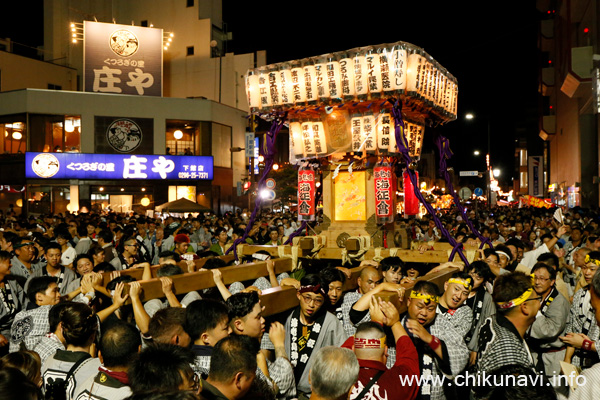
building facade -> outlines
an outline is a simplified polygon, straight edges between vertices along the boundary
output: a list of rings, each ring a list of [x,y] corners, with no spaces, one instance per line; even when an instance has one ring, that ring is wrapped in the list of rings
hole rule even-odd
[[[598,23],[600,16],[599,1],[563,0],[538,0],[536,4],[543,17],[540,24],[538,45],[541,57],[539,78],[540,104],[540,136],[545,142],[544,158],[548,180],[549,195],[557,204],[570,207],[579,206],[597,208],[599,203],[598,178],[599,173],[598,120],[598,93],[595,75],[598,69],[600,34]]]

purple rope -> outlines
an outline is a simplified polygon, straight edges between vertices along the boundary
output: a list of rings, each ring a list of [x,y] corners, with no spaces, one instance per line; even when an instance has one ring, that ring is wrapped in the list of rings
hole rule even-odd
[[[284,244],[286,245],[292,243],[293,238],[301,234],[304,229],[308,226],[308,221],[302,221],[300,227],[289,236],[287,241]],[[320,196],[315,199],[315,206],[320,200],[321,196]]]
[[[256,216],[262,205],[262,200],[260,193],[261,188],[263,188],[268,175],[271,170],[274,163],[274,157],[276,152],[275,143],[277,135],[286,121],[287,113],[280,118],[274,120],[269,131],[265,137],[265,144],[266,144],[264,152],[265,161],[265,165],[263,173],[258,183],[258,194],[255,200],[255,206],[242,237],[235,240],[231,247],[224,254],[228,254],[233,250],[237,262],[238,261],[237,246],[245,241],[254,223]]]
[[[481,250],[486,243],[493,249],[493,246],[489,238],[483,237],[479,231],[475,227],[472,222],[468,219],[465,208],[462,205],[458,196],[454,190],[453,184],[447,167],[447,160],[449,160],[453,154],[449,146],[449,140],[440,134],[436,135],[435,142],[438,149],[440,163],[439,172],[444,177],[446,184],[463,219],[472,232],[478,237],[481,242],[480,247]]]
[[[401,101],[397,101],[392,108],[392,112],[394,116],[395,124],[395,134],[397,146],[404,159],[407,166],[407,171],[413,186],[415,195],[424,206],[433,219],[436,226],[448,240],[453,248],[448,261],[452,261],[457,252],[467,267],[469,263],[462,251],[463,245],[454,239],[443,225],[430,204],[426,202],[419,189],[414,171],[409,167],[412,161],[404,132],[404,123],[401,109],[402,105]]]

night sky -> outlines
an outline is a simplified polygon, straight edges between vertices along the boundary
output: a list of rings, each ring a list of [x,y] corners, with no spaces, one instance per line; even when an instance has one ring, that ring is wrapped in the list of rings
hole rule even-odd
[[[285,3],[272,1],[246,2],[224,0],[224,19],[234,39],[228,45],[228,51],[238,53],[266,50],[268,64],[303,58],[363,46],[404,41],[423,48],[459,80],[458,119],[438,128],[440,133],[449,138],[454,155],[448,164],[458,170],[484,170],[488,123],[489,117],[491,132],[491,158],[493,166],[502,169],[501,183],[508,185],[514,169],[514,146],[518,131],[541,151],[541,140],[538,136],[538,104],[537,81],[539,61],[537,46],[537,31],[540,18],[534,2],[514,0],[487,4],[474,1],[449,2],[435,1],[410,2],[365,2],[358,6],[345,2],[325,2]],[[425,148],[433,148],[431,130],[426,129]],[[463,118],[469,111],[479,117],[469,122]],[[472,154],[477,147],[483,155],[476,159]]]
[[[238,54],[266,50],[268,64],[323,54],[363,46],[404,41],[423,48],[459,80],[458,119],[436,129],[450,140],[454,156],[448,163],[457,170],[483,170],[485,156],[477,158],[472,155],[473,150],[479,149],[484,155],[487,149],[487,128],[489,119],[491,131],[491,157],[493,165],[502,169],[501,183],[509,184],[514,171],[514,140],[520,135],[528,139],[531,155],[540,155],[542,142],[538,135],[538,71],[541,66],[537,43],[537,33],[540,17],[534,2],[517,0],[487,4],[477,1],[444,2],[432,1],[410,2],[406,1],[353,3],[332,1],[286,3],[279,1],[246,2],[223,0],[223,18],[234,39],[227,44],[227,51]],[[13,11],[0,16],[0,36],[34,47],[42,44],[42,0],[34,0],[26,2],[17,2]],[[424,149],[433,148],[431,129],[427,129]],[[468,111],[474,113],[478,119],[468,122],[463,118]]]

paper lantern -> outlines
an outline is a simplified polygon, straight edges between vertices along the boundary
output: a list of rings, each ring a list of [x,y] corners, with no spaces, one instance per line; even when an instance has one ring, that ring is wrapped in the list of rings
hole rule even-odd
[[[316,80],[316,73],[314,63],[311,59],[305,61],[303,66],[304,72],[305,83],[306,99],[307,104],[310,105],[316,104],[318,97],[317,85]]]
[[[332,152],[339,153],[344,153],[350,151],[351,147],[351,142],[350,119],[348,111],[334,107],[329,113],[325,112],[323,117],[326,136],[328,141],[328,145]]]
[[[407,92],[414,95],[418,94],[424,61],[423,58],[418,50],[414,50],[408,55],[407,74]]]
[[[419,213],[419,207],[420,203],[414,192],[414,187],[410,179],[409,174],[406,170],[403,173],[404,200],[404,214],[405,218],[409,216],[418,215]],[[417,188],[418,186],[418,171],[414,171],[416,176]]]
[[[281,86],[281,77],[278,69],[275,65],[269,69],[268,74],[268,86],[271,98],[271,102],[273,106],[277,106],[282,104],[281,99],[281,92],[280,94]]]
[[[327,141],[323,123],[320,120],[310,122],[313,138],[314,150],[316,155],[319,156],[323,155],[327,153]]]
[[[378,148],[387,152],[392,153],[397,152],[396,146],[395,131],[395,127],[392,115],[389,111],[386,110],[378,115],[377,126],[377,138]]]
[[[290,105],[294,103],[293,89],[293,85],[291,69],[290,64],[282,64],[279,70],[281,86],[280,92],[281,94],[281,104],[285,106]]]
[[[406,90],[407,76],[406,70],[407,66],[407,53],[406,48],[399,46],[395,46],[390,53],[388,62],[390,70],[390,90],[399,94],[403,94]]]
[[[304,157],[314,157],[316,154],[314,144],[313,134],[312,129],[312,125],[311,121],[306,120],[301,123],[301,132],[303,144],[303,151]]]
[[[260,102],[260,109],[270,108],[272,105],[271,95],[269,89],[269,81],[268,72],[267,68],[263,67],[259,68],[258,83]]]
[[[315,201],[316,190],[315,183],[315,171],[311,168],[305,167],[299,169],[298,174],[298,221],[314,221],[316,212]]]
[[[380,62],[380,54],[377,49],[371,47],[367,52],[365,59],[366,63],[367,71],[367,76],[368,88],[369,94],[371,99],[377,99],[381,97],[382,87],[381,71]]]
[[[341,93],[343,101],[350,101],[354,100],[356,93],[355,88],[354,63],[352,59],[347,52],[342,53],[338,53],[337,56],[339,60],[340,72],[340,77]]]
[[[317,92],[317,96],[320,102],[324,104],[328,104],[330,99],[329,88],[327,80],[327,74],[326,70],[329,57],[328,55],[325,55],[317,58],[314,65],[315,71],[315,77]]]
[[[342,95],[341,74],[341,69],[340,64],[335,55],[329,55],[326,66],[326,82],[331,100],[334,103],[341,103],[343,94]]]
[[[369,152],[375,152],[377,149],[377,141],[375,121],[374,115],[371,113],[366,113],[363,117],[362,128],[363,150]]]
[[[385,163],[374,167],[373,171],[375,190],[375,212],[377,224],[390,223],[394,221],[394,206],[395,192],[393,182],[393,172],[389,164]]]
[[[304,74],[304,69],[299,61],[291,62],[291,72],[292,86],[293,100],[294,104],[302,106],[306,103],[306,84]]]
[[[304,145],[302,131],[302,127],[300,122],[296,120],[292,120],[289,125],[290,141],[290,162],[295,163],[299,159],[303,158],[304,154]]]
[[[247,94],[248,104],[252,112],[256,112],[260,108],[260,104],[259,77],[255,71],[250,70],[246,76],[246,88]]]
[[[368,95],[368,75],[366,59],[365,55],[357,49],[353,53],[354,75],[355,93],[358,100],[366,100]]]
[[[354,114],[351,119],[351,136],[352,144],[351,149],[353,152],[357,152],[362,151],[363,139],[363,119],[362,115],[358,114]]]

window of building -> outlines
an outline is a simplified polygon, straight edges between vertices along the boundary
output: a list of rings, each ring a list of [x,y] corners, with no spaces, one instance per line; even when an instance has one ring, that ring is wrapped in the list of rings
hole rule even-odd
[[[194,0],[187,0],[186,7],[194,7]]]
[[[167,120],[166,127],[166,146],[165,153],[173,155],[195,155],[214,156],[214,166],[232,168],[232,157],[230,148],[232,147],[232,127],[216,123],[197,121]]]
[[[4,118],[0,121],[0,154],[12,154],[25,153],[27,150],[27,137],[26,120],[24,116],[20,117]]]
[[[79,116],[47,115],[31,114],[29,120],[32,134],[31,135],[30,150],[36,152],[81,152],[81,119]]]
[[[48,89],[51,90],[62,90],[62,86],[60,85],[51,84],[49,83],[48,85]]]
[[[190,56],[194,55],[194,46],[191,46],[187,47],[187,56]]]
[[[141,20],[141,26],[144,27],[148,27],[148,22],[147,20],[143,20],[142,22]]]
[[[201,134],[207,131],[207,129],[202,129],[203,123],[195,121],[168,120],[166,125],[166,154],[177,155],[204,155],[202,151],[202,138],[208,136]]]
[[[231,151],[232,143],[232,127],[214,123],[212,123],[212,133],[211,137],[212,141],[212,151],[211,153],[214,157],[214,166],[230,168],[232,167],[232,155]]]

